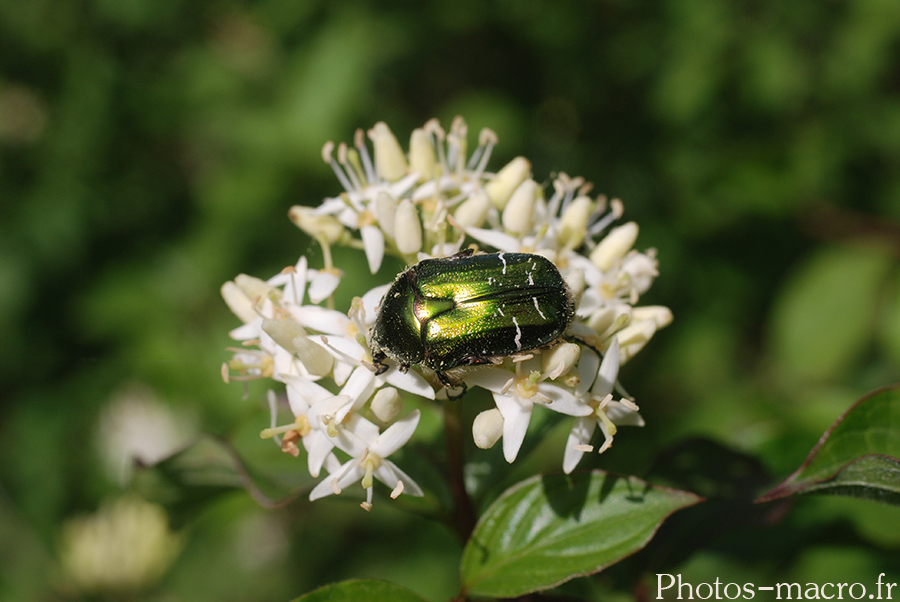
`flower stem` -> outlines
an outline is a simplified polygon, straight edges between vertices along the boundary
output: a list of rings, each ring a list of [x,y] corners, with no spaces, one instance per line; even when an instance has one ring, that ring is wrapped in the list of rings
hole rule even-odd
[[[462,429],[462,405],[459,401],[445,400],[443,404],[444,416],[444,427],[450,484],[455,503],[453,514],[454,527],[462,542],[466,542],[474,528],[476,519],[472,502],[465,487],[463,434]]]

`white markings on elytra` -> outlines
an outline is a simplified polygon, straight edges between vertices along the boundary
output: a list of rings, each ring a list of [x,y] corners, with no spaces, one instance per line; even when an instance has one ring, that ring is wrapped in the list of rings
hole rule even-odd
[[[505,315],[502,310],[502,307],[499,307],[498,305],[497,310],[499,314],[499,315],[505,317]]]
[[[503,268],[502,273],[504,276],[506,273],[507,264],[505,260],[504,253],[503,254],[502,252],[498,254],[498,257],[503,264]]]
[[[537,311],[541,317],[545,320],[547,319],[545,315],[542,312],[539,307],[538,301],[536,297],[532,297],[534,305]]]
[[[516,336],[514,341],[516,346],[516,350],[521,350],[522,346],[521,345],[522,332],[517,322],[515,315],[512,319],[513,322],[516,327]]]

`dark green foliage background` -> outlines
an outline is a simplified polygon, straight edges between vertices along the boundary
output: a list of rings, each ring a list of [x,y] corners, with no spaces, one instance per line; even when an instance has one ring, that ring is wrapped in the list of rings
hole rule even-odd
[[[531,0],[410,2],[33,0],[0,3],[0,379],[0,597],[12,600],[52,600],[58,530],[64,518],[90,510],[119,489],[104,476],[94,442],[97,415],[115,394],[134,384],[148,385],[168,405],[193,411],[207,430],[230,439],[258,463],[303,472],[253,436],[267,420],[259,387],[244,401],[239,385],[222,385],[218,371],[234,320],[218,296],[219,285],[239,272],[268,276],[307,252],[317,262],[321,252],[285,218],[290,204],[314,204],[339,188],[318,153],[325,140],[351,140],[354,129],[386,120],[401,140],[430,117],[465,116],[473,134],[488,125],[501,137],[493,168],[521,153],[531,159],[538,179],[560,170],[594,181],[597,191],[624,199],[627,217],[641,224],[640,248],[657,247],[662,275],[643,302],[672,306],[676,320],[621,372],[622,382],[637,399],[648,424],[643,430],[623,430],[614,447],[592,465],[629,474],[645,474],[659,451],[690,435],[703,435],[760,459],[775,481],[796,469],[823,430],[861,394],[900,377],[900,2],[893,0],[724,1],[706,0],[559,2]],[[189,524],[186,550],[157,588],[143,594],[149,600],[285,600],[335,580],[361,576],[393,580],[435,600],[454,595],[461,547],[450,533],[379,498],[371,516],[346,501],[301,502],[274,514],[262,511],[241,491],[215,502]],[[883,570],[897,570],[900,516],[896,508],[841,498],[799,499],[788,519],[773,527],[712,537],[687,563],[666,569],[697,581],[873,581]],[[247,521],[261,519],[286,537],[280,551],[262,565],[245,561]],[[570,586],[572,595],[608,599],[612,590],[628,596],[633,566]],[[354,252],[337,255],[351,282],[384,283],[394,274],[369,277]],[[562,441],[541,448],[527,468],[559,470]],[[361,291],[341,288],[342,300]]]

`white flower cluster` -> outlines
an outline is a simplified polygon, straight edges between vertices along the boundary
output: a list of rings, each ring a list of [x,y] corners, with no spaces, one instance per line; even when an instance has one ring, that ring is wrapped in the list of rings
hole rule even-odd
[[[316,478],[323,468],[330,474],[311,491],[310,500],[334,493],[359,480],[368,493],[363,508],[371,508],[373,476],[393,489],[392,498],[402,493],[423,495],[417,484],[386,458],[409,440],[420,418],[418,409],[399,419],[402,390],[428,400],[444,394],[432,374],[392,369],[380,376],[373,373],[368,336],[378,306],[395,274],[386,275],[385,284],[356,297],[348,313],[334,310],[332,296],[343,275],[332,263],[330,248],[337,244],[363,249],[372,274],[379,271],[385,252],[400,256],[410,265],[427,258],[451,255],[473,242],[482,250],[541,254],[555,264],[577,298],[576,316],[562,343],[505,359],[501,364],[467,370],[466,384],[491,390],[497,407],[479,414],[472,427],[476,445],[487,449],[502,437],[504,457],[511,463],[517,456],[535,404],[576,418],[563,457],[563,470],[570,473],[590,446],[595,426],[603,432],[602,454],[611,444],[618,425],[643,425],[637,406],[627,397],[614,398],[619,366],[637,353],[658,329],[672,322],[671,311],[661,306],[634,307],[657,275],[656,253],[633,250],[639,227],[633,222],[610,228],[623,213],[621,201],[589,197],[590,183],[559,173],[548,193],[532,178],[530,162],[519,156],[494,174],[486,170],[497,136],[483,129],[474,152],[467,154],[467,124],[457,117],[447,133],[434,119],[412,133],[408,155],[385,123],[378,123],[368,133],[374,152],[370,153],[363,130],[358,130],[353,147],[328,143],[322,151],[345,191],[315,208],[296,206],[288,212],[293,222],[322,245],[325,266],[318,270],[310,268],[305,257],[266,282],[243,274],[222,287],[223,298],[244,324],[230,335],[245,344],[222,369],[226,380],[269,378],[284,383],[295,422],[280,427],[273,424],[263,435],[278,437],[284,450],[298,455],[298,440],[307,451],[309,472]],[[334,450],[350,457],[342,464]]]

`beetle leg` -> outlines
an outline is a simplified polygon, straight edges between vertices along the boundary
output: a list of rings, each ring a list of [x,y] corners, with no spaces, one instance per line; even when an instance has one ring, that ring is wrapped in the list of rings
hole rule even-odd
[[[467,257],[472,256],[474,252],[474,248],[468,247],[470,248],[463,249],[452,255],[447,258],[449,259],[459,259]]]
[[[464,382],[456,386],[462,389],[458,395],[452,395],[448,386],[447,390],[447,396],[448,400],[455,400],[459,399],[464,396],[467,391],[467,386]]]
[[[438,379],[447,391],[448,399],[453,400],[461,398],[467,392],[467,385],[464,381],[454,382],[445,372],[437,371],[435,373]],[[457,395],[451,395],[450,390],[456,388],[461,388],[461,392]]]
[[[595,353],[598,357],[602,359],[604,355],[598,348],[579,337],[575,336],[566,336],[564,339],[570,342],[582,345],[586,347]]]
[[[469,356],[463,359],[463,365],[474,366],[490,364],[494,364],[496,363],[492,357],[477,356]]]
[[[387,355],[380,351],[379,351],[372,354],[372,363],[375,368],[375,374],[380,375],[387,371],[389,367],[384,361]]]

